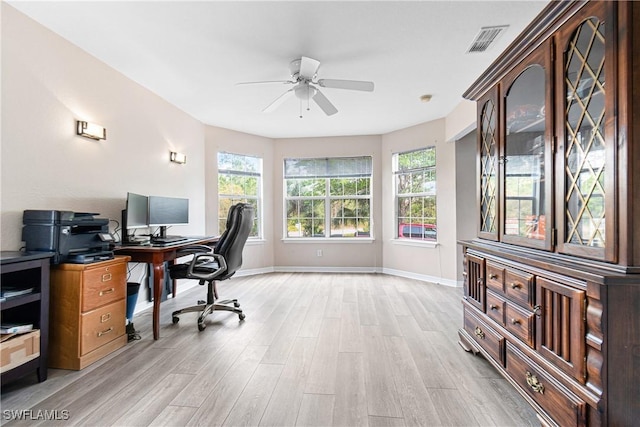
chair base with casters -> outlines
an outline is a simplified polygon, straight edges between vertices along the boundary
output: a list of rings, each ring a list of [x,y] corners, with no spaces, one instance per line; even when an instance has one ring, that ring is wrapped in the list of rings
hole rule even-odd
[[[208,285],[207,301],[199,300],[197,305],[178,310],[172,313],[172,321],[174,325],[180,321],[178,316],[184,313],[195,312],[200,312],[197,323],[199,331],[203,331],[206,327],[205,320],[207,316],[215,311],[229,311],[238,314],[240,321],[244,320],[246,316],[243,312],[237,299],[230,299],[219,301],[218,298],[216,282],[211,280]],[[204,281],[201,281],[200,285],[204,285]]]

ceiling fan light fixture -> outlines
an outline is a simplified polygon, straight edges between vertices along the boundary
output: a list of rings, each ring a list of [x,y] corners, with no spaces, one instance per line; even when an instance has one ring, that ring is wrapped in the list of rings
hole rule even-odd
[[[308,101],[310,99],[314,97],[317,92],[316,88],[307,84],[302,84],[298,86],[297,86],[294,91],[296,97],[304,101]]]

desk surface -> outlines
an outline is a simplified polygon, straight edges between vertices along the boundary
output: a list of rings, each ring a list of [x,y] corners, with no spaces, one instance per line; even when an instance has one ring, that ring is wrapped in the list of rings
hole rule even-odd
[[[160,251],[160,252],[197,244],[208,244],[217,242],[219,238],[218,236],[185,236],[185,240],[175,242],[163,243],[154,243],[138,245],[116,245],[113,252],[120,253],[134,251],[139,252]]]
[[[131,261],[152,264],[154,271],[153,282],[154,295],[160,295],[162,291],[162,285],[164,278],[164,262],[172,262],[176,259],[178,250],[193,245],[209,245],[214,244],[219,240],[219,236],[201,237],[194,237],[186,236],[187,240],[160,245],[147,245],[115,246],[114,253],[120,255],[127,255],[131,257]],[[161,298],[154,298],[153,305],[153,334],[156,341],[159,337],[159,324],[160,302]],[[175,281],[174,280],[173,295],[175,298],[176,290]]]

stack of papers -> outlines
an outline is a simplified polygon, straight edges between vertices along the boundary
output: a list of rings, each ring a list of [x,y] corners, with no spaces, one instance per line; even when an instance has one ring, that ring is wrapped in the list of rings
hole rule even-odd
[[[33,330],[33,324],[28,324],[8,323],[0,325],[0,334],[17,334],[29,332]]]
[[[0,290],[0,297],[4,298],[8,298],[27,294],[31,293],[35,290],[34,289],[33,287],[29,288],[4,287],[3,286]]]

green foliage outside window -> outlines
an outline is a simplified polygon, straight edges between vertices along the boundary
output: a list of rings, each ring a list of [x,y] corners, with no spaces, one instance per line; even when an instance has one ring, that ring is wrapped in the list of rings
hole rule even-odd
[[[371,237],[371,157],[357,157],[351,158],[285,159],[285,172],[286,238],[331,237]]]
[[[262,159],[256,157],[220,152],[218,156],[218,230],[221,234],[226,228],[227,215],[231,206],[238,203],[248,203],[254,207],[255,216],[253,226],[249,237],[260,238],[261,196]]]

